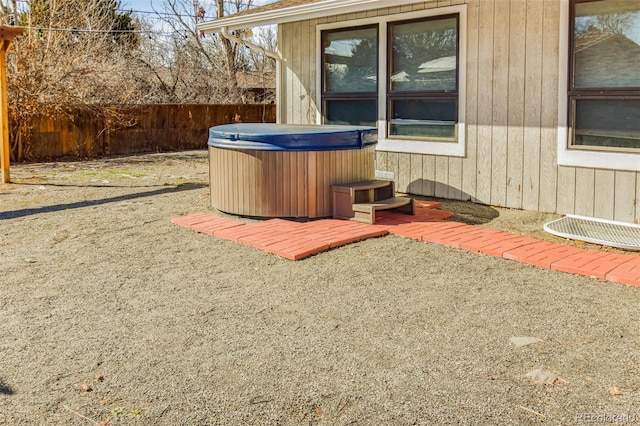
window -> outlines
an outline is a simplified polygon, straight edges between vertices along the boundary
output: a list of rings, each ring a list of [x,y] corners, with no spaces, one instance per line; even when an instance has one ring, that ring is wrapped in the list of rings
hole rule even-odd
[[[569,63],[568,116],[570,130],[569,147],[573,149],[611,151],[625,151],[640,152],[640,71],[640,3],[634,1],[618,0],[572,0],[570,6],[570,59]]]
[[[378,32],[376,26],[370,26],[353,29],[328,31],[322,33],[323,57],[323,78],[322,99],[325,124],[345,124],[375,126],[377,121],[378,61]]]
[[[318,25],[318,67],[320,71],[317,76],[319,113],[318,122],[326,124],[372,125],[378,127],[378,143],[376,150],[465,157],[465,100],[466,4],[462,4],[384,16],[377,16]]]
[[[410,22],[390,23],[388,31],[389,66],[387,84],[388,118],[388,137],[449,141],[455,142],[458,105],[458,29],[458,17],[454,15]]]

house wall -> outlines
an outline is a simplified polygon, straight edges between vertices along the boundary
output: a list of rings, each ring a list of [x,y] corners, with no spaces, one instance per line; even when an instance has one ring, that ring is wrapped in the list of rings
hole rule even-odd
[[[317,86],[317,25],[467,3],[466,106],[466,155],[461,157],[377,151],[376,169],[394,172],[397,190],[414,194],[472,201],[496,206],[590,216],[636,223],[640,222],[640,172],[567,166],[557,166],[559,78],[566,79],[559,71],[561,55],[567,55],[567,45],[560,46],[561,0],[433,0],[422,3],[284,24],[279,29],[281,51],[284,57],[280,84],[282,96],[279,104],[281,121],[288,123],[318,123]]]

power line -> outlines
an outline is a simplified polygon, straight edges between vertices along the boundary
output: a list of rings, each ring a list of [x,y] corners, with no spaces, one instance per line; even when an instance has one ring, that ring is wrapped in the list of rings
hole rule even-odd
[[[122,8],[114,9],[115,10],[122,13],[127,13],[145,15],[152,15],[148,18],[157,19],[162,19],[174,17],[177,18],[195,18],[195,15],[156,11],[152,11],[129,9],[121,7]],[[30,0],[15,0],[19,3],[22,3],[30,6]],[[224,0],[223,3],[236,6],[236,2],[228,0]],[[248,7],[250,3],[241,3],[238,5]],[[209,17],[213,19],[213,16]]]
[[[150,11],[134,10],[121,7],[115,10],[123,12],[130,12],[146,14],[159,14],[178,15],[173,13]],[[224,4],[236,6],[242,6],[247,8],[254,7],[259,7],[254,5],[247,2],[240,2],[238,3],[234,1],[230,0],[223,0]],[[21,3],[30,6],[32,0],[16,0],[17,3]],[[190,16],[188,15],[181,15],[184,16]],[[211,6],[215,6],[212,3]]]
[[[111,30],[89,29],[75,28],[65,28],[22,26],[15,26],[15,28],[21,28],[26,30],[41,31],[66,32],[73,33],[80,33],[125,34],[143,34],[166,35],[173,35],[180,34],[181,31],[171,31],[169,32],[153,30],[119,30],[115,29]],[[186,29],[181,32],[186,33]]]
[[[250,6],[254,7],[258,7],[258,5],[254,5],[253,3],[245,2],[238,2],[230,0],[224,0],[221,2],[228,5],[239,6],[243,6],[249,8]],[[26,2],[30,0],[28,0],[17,0],[19,1]],[[216,6],[212,3],[208,3],[212,6]],[[125,10],[121,8],[120,10]],[[208,5],[204,5],[202,6],[206,6]]]
[[[148,34],[169,35],[173,35],[181,31],[169,31],[171,32],[152,30],[125,30],[107,29],[103,30],[99,29],[73,28],[40,27],[36,26],[15,26],[24,30],[45,31],[65,32],[78,33],[106,33],[129,34]],[[148,11],[129,9],[124,9],[120,8],[115,10],[119,12],[129,13],[154,15],[148,17],[154,19],[160,19],[166,22],[167,18],[200,18],[193,15],[188,15],[168,12]],[[30,0],[16,0],[16,2],[30,5]],[[237,5],[235,1],[225,0],[223,2],[227,4]],[[250,3],[240,3],[240,5],[248,6]]]
[[[183,18],[196,18],[196,15],[174,13],[168,12],[146,11],[138,10],[120,9],[116,9],[118,12],[135,14],[152,15],[148,18],[157,19],[178,18],[178,17]],[[212,20],[213,16],[210,17]]]
[[[195,15],[188,14],[184,14],[169,12],[162,12],[154,10],[153,11],[139,10],[129,9],[121,7],[115,10],[125,13],[131,13],[140,14],[155,15],[173,17],[195,17]],[[237,4],[232,1],[223,1],[223,3],[235,6],[243,6],[249,8],[249,3],[243,3]]]
[[[144,14],[165,16],[176,17],[194,17],[194,15],[190,15],[176,14],[168,12],[147,11],[128,9],[115,9],[119,12],[127,13]],[[159,16],[155,16],[153,17],[157,17]]]
[[[146,33],[150,31],[144,30],[108,30],[92,29],[70,28],[63,28],[41,27],[17,26],[14,28],[21,28],[26,30],[47,31],[69,32],[82,33]]]

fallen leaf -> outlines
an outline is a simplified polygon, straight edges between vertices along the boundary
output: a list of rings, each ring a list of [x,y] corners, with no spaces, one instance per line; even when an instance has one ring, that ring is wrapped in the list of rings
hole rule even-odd
[[[613,396],[619,396],[625,394],[619,390],[615,387],[612,387],[609,392]]]

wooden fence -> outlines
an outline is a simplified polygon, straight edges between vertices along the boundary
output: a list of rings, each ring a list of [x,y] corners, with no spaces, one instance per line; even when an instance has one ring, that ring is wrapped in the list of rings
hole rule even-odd
[[[112,130],[105,129],[105,121],[94,119],[86,113],[79,113],[68,119],[43,117],[34,121],[31,133],[21,141],[22,147],[11,155],[18,161],[27,160],[31,161],[58,158],[66,156],[89,158],[99,156],[206,148],[209,128],[215,125],[242,122],[275,122],[275,105],[249,104],[251,105],[152,105],[136,107],[128,111],[135,124],[129,127]]]

